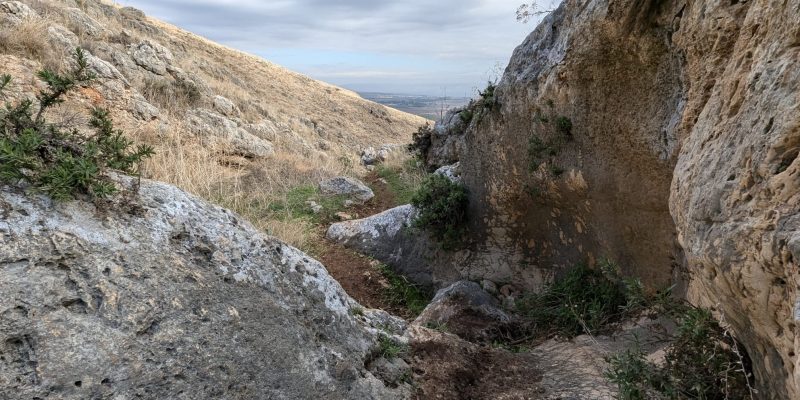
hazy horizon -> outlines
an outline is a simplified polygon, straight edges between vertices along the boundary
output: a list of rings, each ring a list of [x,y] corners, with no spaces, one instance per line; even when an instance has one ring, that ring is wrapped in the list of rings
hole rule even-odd
[[[447,97],[470,97],[489,80],[502,73],[514,49],[535,27],[537,21],[522,24],[516,21],[515,12],[521,0],[443,0],[435,4],[417,0],[375,2],[370,0],[343,0],[335,2],[320,0],[271,1],[245,0],[156,0],[122,0],[117,3],[142,9],[147,14],[230,47],[260,56],[270,61],[305,75],[359,92],[443,96],[446,87]],[[542,3],[559,4],[557,0]]]

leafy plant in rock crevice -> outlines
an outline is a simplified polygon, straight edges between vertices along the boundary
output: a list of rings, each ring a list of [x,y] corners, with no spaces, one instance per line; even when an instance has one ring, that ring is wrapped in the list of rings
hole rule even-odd
[[[77,129],[65,130],[47,122],[45,117],[47,110],[63,102],[65,95],[76,87],[90,84],[95,76],[89,71],[85,54],[80,48],[75,50],[76,66],[69,74],[59,74],[46,70],[39,71],[38,76],[47,86],[36,97],[36,104],[30,99],[23,100],[15,105],[7,104],[0,112],[0,180],[14,184],[24,183],[56,200],[68,200],[85,194],[96,200],[117,193],[118,188],[108,174],[112,169],[127,174],[138,175],[139,164],[145,159],[153,155],[152,147],[140,145],[134,149],[133,144],[121,131],[114,129],[109,112],[99,108],[93,109],[90,126],[94,131],[94,135],[84,136]],[[0,94],[11,82],[11,76],[3,75],[0,81]]]
[[[453,250],[461,245],[462,237],[466,234],[467,212],[469,200],[466,187],[438,174],[434,174],[429,176],[412,199],[411,204],[417,208],[418,214],[413,223],[415,227],[427,230],[439,242],[444,250]]]

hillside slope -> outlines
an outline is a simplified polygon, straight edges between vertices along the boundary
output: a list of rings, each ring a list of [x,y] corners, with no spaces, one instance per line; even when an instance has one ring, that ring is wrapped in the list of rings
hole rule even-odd
[[[170,25],[145,16],[141,11],[129,7],[121,8],[100,0],[74,1],[29,0],[0,2],[0,72],[13,75],[9,101],[34,95],[39,84],[34,74],[40,69],[65,70],[76,47],[84,48],[91,54],[90,63],[99,83],[72,96],[48,118],[71,127],[87,120],[90,106],[110,108],[119,128],[137,141],[155,145],[157,155],[145,168],[145,176],[171,184],[241,212],[259,226],[297,245],[303,245],[307,228],[264,211],[293,187],[314,184],[322,178],[340,174],[360,174],[359,153],[365,147],[409,143],[411,133],[426,120],[360,98],[354,93],[290,71],[266,61],[214,43]]]

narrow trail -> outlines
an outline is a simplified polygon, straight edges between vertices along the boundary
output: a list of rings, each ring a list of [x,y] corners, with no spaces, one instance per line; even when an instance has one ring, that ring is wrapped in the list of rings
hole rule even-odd
[[[435,399],[458,400],[463,399],[488,400],[503,399],[514,400],[545,399],[541,385],[542,375],[537,366],[536,357],[530,353],[516,353],[487,344],[472,343],[459,339],[455,336],[412,325],[409,329],[424,331],[415,335],[419,339],[412,343],[409,359],[417,389],[414,399]],[[380,309],[405,319],[410,322],[417,316],[407,308],[388,301],[386,295],[389,284],[376,267],[379,263],[364,255],[324,238],[329,223],[319,225],[316,233],[319,240],[317,257],[351,297],[366,307]],[[368,217],[400,205],[396,200],[395,195],[374,171],[362,179],[373,190],[376,196],[367,203],[349,208],[345,212],[354,219]]]
[[[330,275],[338,281],[349,295],[367,308],[381,309],[410,321],[415,316],[406,308],[387,301],[385,294],[389,284],[376,267],[378,263],[366,256],[336,243],[329,241],[325,236],[329,224],[322,224],[317,230],[319,245],[319,250],[316,255],[319,261],[327,268]],[[362,180],[373,189],[375,197],[365,204],[351,207],[344,212],[355,219],[366,217],[380,213],[398,205],[394,195],[376,173],[372,172]]]

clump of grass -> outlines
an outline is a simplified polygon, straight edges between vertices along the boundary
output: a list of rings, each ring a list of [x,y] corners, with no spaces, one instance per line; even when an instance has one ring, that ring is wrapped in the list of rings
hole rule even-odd
[[[0,52],[7,54],[13,54],[22,57],[40,61],[47,69],[56,70],[59,63],[54,59],[57,55],[48,41],[47,28],[47,23],[44,19],[38,18],[32,18],[24,20],[18,24],[0,28]]]
[[[611,323],[620,320],[624,315],[622,311],[628,303],[625,286],[617,281],[610,279],[607,273],[581,265],[572,269],[561,279],[556,281],[541,293],[534,293],[524,296],[516,303],[518,312],[530,320],[539,335],[558,335],[572,337],[582,334],[596,334]]]
[[[104,198],[116,193],[118,189],[108,172],[115,170],[127,174],[136,175],[143,160],[153,155],[153,148],[143,145],[133,148],[133,143],[120,131],[114,128],[107,110],[97,108],[93,110],[90,126],[96,132],[88,137],[79,133],[77,129],[63,130],[45,120],[45,114],[48,109],[63,102],[66,94],[78,86],[89,84],[95,78],[87,69],[87,62],[82,49],[77,49],[75,53],[76,67],[68,74],[61,75],[44,69],[37,74],[46,85],[46,89],[37,94],[37,104],[35,109],[33,100],[24,100],[15,105],[8,104],[5,110],[0,110],[0,180],[14,184],[23,182],[59,201],[72,199],[78,196],[87,195],[94,199]],[[11,82],[11,76],[3,75],[0,79],[0,94]]]
[[[376,169],[376,173],[387,182],[389,190],[393,195],[396,203],[400,205],[411,203],[414,196],[421,186],[424,179],[427,174],[424,168],[419,160],[413,157],[405,160],[392,161],[379,165]]]
[[[402,307],[406,309],[414,316],[419,315],[429,303],[432,297],[429,291],[411,282],[405,277],[396,273],[388,265],[380,264],[377,268],[387,282],[389,286],[384,293],[385,299],[389,304]]]
[[[162,109],[177,112],[182,112],[188,109],[197,107],[202,101],[202,93],[196,84],[190,81],[183,79],[151,78],[147,78],[142,83],[141,94],[150,102],[157,105]]]
[[[409,350],[407,345],[398,342],[394,340],[390,337],[386,335],[380,334],[378,344],[379,344],[378,353],[381,357],[388,359],[392,359],[405,356]]]

